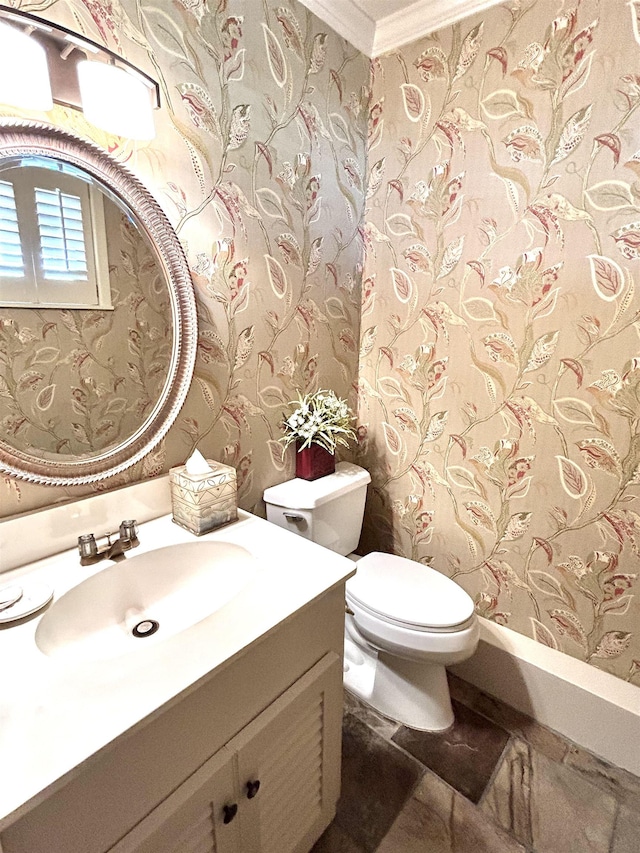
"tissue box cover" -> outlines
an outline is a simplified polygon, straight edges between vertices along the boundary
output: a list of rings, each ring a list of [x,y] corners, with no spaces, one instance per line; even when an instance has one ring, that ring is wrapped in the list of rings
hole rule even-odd
[[[173,521],[196,535],[201,535],[232,521],[237,519],[237,497],[236,472],[234,468],[210,460],[206,460],[213,471],[197,475],[188,475],[185,464],[170,469],[170,479],[173,517]]]

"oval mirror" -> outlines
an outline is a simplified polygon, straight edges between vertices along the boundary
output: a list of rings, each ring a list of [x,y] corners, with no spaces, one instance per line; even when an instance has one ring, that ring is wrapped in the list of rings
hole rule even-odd
[[[197,323],[193,287],[183,250],[172,226],[154,198],[132,174],[100,148],[56,127],[5,119],[0,122],[0,470],[31,482],[49,485],[87,484],[117,474],[140,460],[162,439],[180,410],[190,384],[196,353]]]

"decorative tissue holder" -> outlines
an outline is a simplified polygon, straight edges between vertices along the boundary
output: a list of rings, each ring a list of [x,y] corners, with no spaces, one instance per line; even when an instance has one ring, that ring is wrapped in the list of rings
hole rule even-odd
[[[198,536],[202,535],[227,523],[237,519],[237,497],[236,472],[234,468],[210,460],[206,460],[210,470],[200,473],[189,473],[186,464],[169,469],[173,516],[174,522]]]

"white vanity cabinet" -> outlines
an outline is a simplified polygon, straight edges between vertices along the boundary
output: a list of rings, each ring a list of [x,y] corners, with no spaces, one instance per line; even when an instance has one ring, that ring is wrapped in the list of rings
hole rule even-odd
[[[342,702],[342,662],[344,619],[344,584],[340,582],[288,617],[243,650],[125,732],[25,806],[0,832],[0,853],[306,853],[332,819],[339,793]],[[138,690],[145,691],[145,682],[158,674],[141,667]],[[171,653],[166,652],[166,667],[172,666]],[[93,667],[82,670],[90,678]],[[10,778],[3,767],[4,782]]]
[[[306,853],[332,817],[339,790],[341,695],[342,668],[340,659],[331,652],[198,770],[119,843],[109,853]]]

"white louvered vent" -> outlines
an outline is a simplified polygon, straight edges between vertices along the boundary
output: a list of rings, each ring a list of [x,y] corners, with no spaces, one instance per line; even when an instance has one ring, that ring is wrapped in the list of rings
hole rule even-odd
[[[208,807],[193,822],[180,837],[172,847],[170,853],[217,853],[213,815],[213,804],[209,803]]]
[[[305,828],[311,825],[318,819],[322,809],[323,739],[323,697],[318,697],[317,702],[298,718],[288,731],[270,743],[261,762],[260,821],[261,853],[286,853],[295,849]]]

